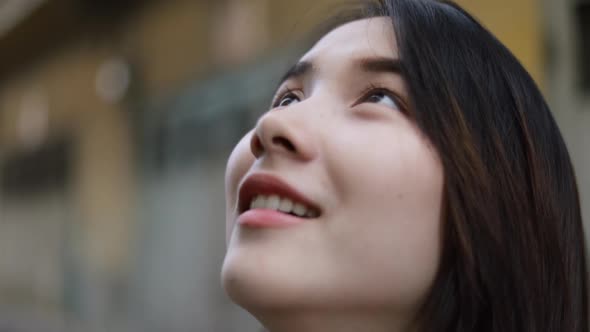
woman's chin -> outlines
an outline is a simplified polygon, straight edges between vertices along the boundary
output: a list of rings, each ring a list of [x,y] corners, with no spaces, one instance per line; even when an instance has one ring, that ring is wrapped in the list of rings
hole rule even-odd
[[[289,271],[279,266],[266,268],[262,268],[252,261],[234,254],[228,253],[224,261],[221,276],[221,280],[223,287],[230,298],[237,304],[249,311],[266,310],[281,310],[281,308],[292,308],[301,306],[314,297],[306,294],[304,285],[297,281],[296,277],[300,274]]]

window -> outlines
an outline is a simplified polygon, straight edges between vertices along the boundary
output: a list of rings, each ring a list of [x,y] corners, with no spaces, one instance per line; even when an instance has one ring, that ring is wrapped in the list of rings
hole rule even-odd
[[[60,139],[46,143],[38,149],[33,151],[21,151],[6,155],[3,162],[0,166],[0,189],[5,196],[19,197],[55,189],[63,189],[67,184],[70,173],[71,159],[71,142],[66,139]]]

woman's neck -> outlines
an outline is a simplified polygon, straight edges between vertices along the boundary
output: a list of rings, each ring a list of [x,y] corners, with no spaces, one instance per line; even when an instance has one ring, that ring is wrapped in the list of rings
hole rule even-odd
[[[374,312],[367,313],[353,312],[335,312],[331,313],[321,312],[298,312],[294,311],[276,312],[268,312],[264,314],[255,315],[264,326],[271,332],[356,332],[360,331],[367,332],[404,332],[415,331],[409,327],[408,319],[400,319],[391,314],[381,314]]]

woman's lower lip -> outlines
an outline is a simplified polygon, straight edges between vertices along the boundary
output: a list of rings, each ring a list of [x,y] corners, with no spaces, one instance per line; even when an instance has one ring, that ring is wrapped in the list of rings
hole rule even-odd
[[[237,220],[237,223],[243,226],[256,227],[284,227],[299,224],[308,220],[308,219],[303,218],[280,212],[275,210],[267,209],[253,209],[240,214]]]

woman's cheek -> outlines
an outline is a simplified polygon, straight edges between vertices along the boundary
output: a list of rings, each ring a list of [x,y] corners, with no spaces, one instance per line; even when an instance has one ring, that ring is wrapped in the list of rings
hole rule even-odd
[[[249,131],[238,143],[230,155],[227,164],[225,176],[226,214],[226,227],[228,239],[233,227],[233,223],[236,218],[235,213],[235,209],[237,202],[238,187],[241,181],[249,170],[255,159],[250,149],[250,141],[253,131]]]

